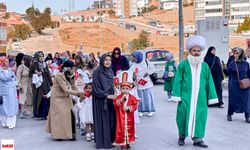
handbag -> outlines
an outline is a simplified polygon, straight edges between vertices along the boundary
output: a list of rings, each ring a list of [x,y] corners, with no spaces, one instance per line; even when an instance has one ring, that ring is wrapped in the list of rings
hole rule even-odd
[[[239,76],[239,72],[238,67],[236,63],[236,60],[235,62],[236,70],[239,83],[240,90],[241,89],[246,89],[250,88],[250,82],[249,78],[245,78],[241,80],[240,80]]]
[[[169,80],[168,73],[166,70],[163,75],[163,80],[166,80],[164,81]]]
[[[0,105],[4,104],[3,103],[3,97],[4,96],[0,95]]]
[[[155,72],[149,75],[151,80],[153,83],[157,81],[158,79],[157,74]],[[147,67],[148,69],[148,63],[146,59],[145,60]]]

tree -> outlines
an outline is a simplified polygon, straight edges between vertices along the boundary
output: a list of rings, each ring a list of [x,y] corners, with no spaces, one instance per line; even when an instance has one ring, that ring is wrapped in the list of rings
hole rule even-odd
[[[250,30],[250,18],[248,17],[246,17],[245,16],[244,21],[237,29],[237,33],[241,33],[239,32]]]
[[[51,26],[52,22],[51,20],[51,16],[49,14],[45,13],[44,13],[38,18],[42,21],[40,22],[44,28],[50,26]]]
[[[44,9],[43,13],[40,12],[39,9],[36,8],[36,9],[33,7],[29,7],[26,11],[26,13],[29,17],[31,20],[31,25],[34,30],[38,33],[41,34],[43,29],[47,27],[51,27],[52,23],[51,19],[51,15],[50,17],[52,10],[51,12],[51,8],[48,7]]]
[[[31,18],[35,16],[37,16],[41,15],[41,13],[37,7],[36,9],[33,7],[28,7],[30,8],[26,9],[26,14]]]
[[[149,35],[147,32],[143,31],[140,33],[140,34],[138,39],[134,39],[131,43],[131,48],[134,52],[134,50],[144,49],[150,46]]]
[[[31,29],[28,25],[24,24],[20,24],[22,25],[16,25],[14,28],[14,30],[11,30],[8,34],[8,38],[18,38],[23,40],[27,39],[28,35],[31,33]]]
[[[50,15],[52,11],[51,12],[51,8],[47,7],[46,9],[45,7],[44,14],[46,14]]]
[[[112,9],[110,9],[109,11],[108,9],[108,14],[111,16],[115,16],[116,12]]]
[[[8,19],[10,17],[10,13],[8,11],[3,17],[3,19]]]

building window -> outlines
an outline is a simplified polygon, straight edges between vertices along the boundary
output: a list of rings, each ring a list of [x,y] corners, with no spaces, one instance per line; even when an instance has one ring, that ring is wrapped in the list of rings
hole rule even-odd
[[[232,8],[232,11],[249,11],[249,7],[235,7],[237,8]]]
[[[213,13],[222,12],[222,9],[206,9],[206,13]]]
[[[197,2],[196,5],[195,9],[196,8],[201,8],[205,7],[205,4],[202,2]]]
[[[204,16],[204,10],[197,10],[196,12],[196,16]]]
[[[231,2],[232,4],[245,3],[249,3],[249,0],[232,0]]]
[[[221,3],[221,1],[206,1],[206,5],[220,5]]]
[[[237,15],[233,16],[230,18],[238,20],[239,19],[245,19],[243,18],[247,17],[247,15]]]
[[[217,21],[206,21],[206,29],[207,31],[211,31],[220,30],[220,20],[215,20]]]

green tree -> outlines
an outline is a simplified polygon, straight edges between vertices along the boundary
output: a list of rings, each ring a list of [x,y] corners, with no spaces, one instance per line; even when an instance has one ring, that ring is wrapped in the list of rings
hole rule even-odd
[[[131,43],[131,47],[132,51],[142,49],[144,49],[150,46],[149,35],[147,32],[143,31],[140,33],[140,34],[138,39],[134,39]]]

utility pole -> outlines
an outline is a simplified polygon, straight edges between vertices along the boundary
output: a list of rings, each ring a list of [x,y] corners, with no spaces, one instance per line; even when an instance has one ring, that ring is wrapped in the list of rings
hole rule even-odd
[[[103,46],[102,37],[101,24],[102,19],[101,16],[102,15],[101,12],[101,0],[99,0],[99,13],[100,17],[99,22],[100,36],[100,46],[102,54],[103,52]]]
[[[184,34],[183,25],[184,27],[183,22],[183,0],[179,0],[179,63],[182,59],[183,61],[184,47]]]

